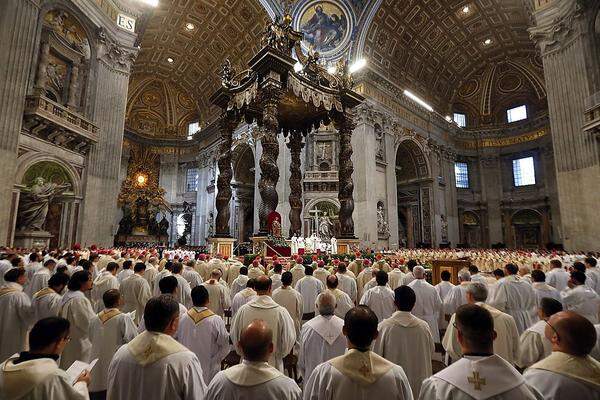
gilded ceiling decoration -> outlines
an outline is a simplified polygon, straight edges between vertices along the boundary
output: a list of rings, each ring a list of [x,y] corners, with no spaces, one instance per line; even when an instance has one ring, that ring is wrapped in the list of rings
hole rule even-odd
[[[141,76],[135,75],[130,78],[129,91],[129,97],[126,116],[126,128],[131,131],[143,136],[160,139],[186,138],[188,133],[188,124],[199,119],[199,111],[196,101],[174,82],[158,78],[154,76]]]
[[[528,19],[521,0],[384,0],[371,23],[364,46],[363,55],[376,70],[402,87],[411,88],[442,113],[447,112],[456,89],[484,65],[491,64],[518,56],[526,58],[535,53],[535,48],[527,33]],[[506,82],[506,89],[510,89],[511,82]]]
[[[242,69],[246,67],[245,62],[253,56],[260,46],[260,37],[265,25],[270,19],[266,11],[257,0],[161,0],[146,24],[140,43],[141,49],[133,69],[135,75],[157,77],[164,81],[173,80],[190,96],[198,103],[201,124],[209,123],[216,117],[217,109],[210,104],[209,97],[220,85],[219,70],[224,59],[228,57],[234,66]]]

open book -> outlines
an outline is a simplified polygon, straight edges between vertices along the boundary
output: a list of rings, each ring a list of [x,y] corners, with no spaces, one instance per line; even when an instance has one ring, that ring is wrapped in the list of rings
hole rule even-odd
[[[94,359],[90,364],[86,363],[82,361],[76,361],[65,371],[71,380],[72,384],[75,384],[80,375],[85,371],[91,371],[94,366],[97,363],[98,359]]]

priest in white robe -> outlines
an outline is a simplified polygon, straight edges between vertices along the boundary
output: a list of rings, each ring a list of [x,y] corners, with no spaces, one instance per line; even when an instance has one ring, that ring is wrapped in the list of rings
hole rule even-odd
[[[600,303],[600,297],[591,289],[585,285],[587,277],[583,272],[577,271],[573,271],[568,284],[569,288],[561,293],[562,300],[565,310],[574,311],[587,318],[593,324],[599,323]]]
[[[120,284],[127,278],[132,275],[133,275],[133,261],[129,259],[130,260],[125,260],[122,265],[122,269],[118,272],[116,276],[119,283]]]
[[[545,331],[546,338],[552,343],[552,351],[551,355],[533,365],[525,371],[524,376],[527,383],[538,390],[547,400],[573,399],[582,400],[596,400],[600,398],[600,363],[589,355],[596,342],[596,332],[593,325],[584,317],[574,312],[567,311],[554,314],[548,321]]]
[[[290,262],[290,267],[289,272],[293,273],[292,274],[292,286],[296,286],[294,285],[305,275],[302,257],[298,257],[296,261],[292,260]]]
[[[209,302],[207,306],[211,311],[222,318],[224,317],[225,310],[231,308],[231,300],[229,291],[227,287],[222,285],[219,283],[220,275],[220,270],[214,270],[211,274],[211,279],[201,284],[205,287],[209,294]]]
[[[257,279],[255,287],[258,297],[251,302],[241,307],[236,314],[232,321],[230,333],[232,342],[235,347],[237,352],[241,353],[238,346],[242,331],[254,320],[259,319],[264,320],[267,325],[273,332],[273,342],[274,348],[269,360],[269,364],[283,372],[283,358],[290,353],[296,340],[296,328],[292,319],[289,313],[286,309],[275,302],[271,297],[271,280],[266,276],[262,276]]]
[[[34,325],[29,335],[30,350],[12,356],[0,365],[0,398],[4,400],[38,400],[42,399],[89,400],[88,385],[90,381],[90,373],[86,371],[79,376],[73,385],[73,378],[67,375],[65,371],[59,368],[57,362],[69,336],[69,322],[63,318],[51,317],[39,321]]]
[[[313,271],[313,276],[321,281],[324,285],[326,284],[326,280],[330,273],[325,267],[325,264],[323,260],[319,260],[317,264],[317,268]]]
[[[177,331],[179,322],[179,305],[169,294],[149,299],[144,312],[144,318],[147,330],[140,334],[130,342],[119,349],[111,361],[108,372],[108,400],[138,400],[161,399],[186,400],[201,400],[205,398],[206,386],[204,382],[202,368],[196,355],[172,337]]]
[[[536,303],[537,299],[531,284],[521,278],[517,275],[518,271],[518,267],[513,264],[506,264],[505,269],[506,276],[498,282],[497,287],[494,293],[494,297],[489,299],[489,304],[495,308],[510,315],[514,318],[519,335],[523,332],[535,322],[534,314],[537,307]]]
[[[147,268],[146,269],[144,275],[144,277],[147,281],[150,287],[151,291],[153,291],[154,282],[157,274],[159,273],[158,266],[158,259],[155,257],[150,257],[146,263]]]
[[[342,332],[344,320],[334,315],[336,304],[336,300],[334,295],[327,291],[319,295],[316,306],[318,310],[319,315],[304,324],[301,331],[299,341],[300,345],[298,359],[298,369],[299,373],[306,381],[316,366],[330,359],[343,355],[346,349],[346,339]]]
[[[339,263],[336,275],[338,279],[338,288],[344,292],[349,296],[353,303],[357,301],[357,287],[356,280],[348,274],[345,263]]]
[[[285,308],[288,312],[294,323],[296,331],[296,336],[298,336],[300,331],[300,327],[302,323],[303,311],[303,299],[301,294],[292,287],[293,277],[289,271],[287,271],[282,274],[282,286],[278,289],[274,290],[272,294],[272,299],[279,305]]]
[[[378,270],[375,277],[377,285],[364,293],[361,299],[360,304],[367,306],[373,310],[377,316],[379,322],[390,317],[395,312],[396,308],[394,301],[394,292],[388,285],[388,274],[384,271]]]
[[[317,366],[306,382],[304,389],[304,400],[357,399],[388,399],[401,400],[413,398],[409,382],[402,368],[383,358],[370,350],[372,343],[377,337],[377,317],[367,306],[358,306],[349,311],[345,317],[343,329],[343,333],[346,337],[348,350],[345,354],[327,361]]]
[[[471,276],[470,282],[475,282],[486,283],[486,277],[481,274],[477,266],[473,264],[471,264],[468,269]]]
[[[428,323],[433,338],[436,343],[440,342],[438,323],[439,316],[443,309],[441,300],[435,288],[425,280],[425,269],[421,266],[417,266],[413,268],[414,280],[407,285],[414,290],[416,297],[416,303],[412,312],[412,314]]]
[[[468,304],[460,307],[454,315],[458,334],[458,342],[461,347],[460,352],[466,356],[424,381],[420,391],[419,400],[470,400],[474,399],[479,400],[489,399],[500,400],[542,400],[543,396],[533,388],[527,384],[521,374],[508,362],[498,355],[494,354],[493,345],[496,335],[493,316],[487,310],[480,306],[473,304]]]
[[[5,283],[0,288],[0,360],[4,361],[10,356],[25,349],[27,331],[31,325],[32,321],[31,303],[29,297],[24,293],[23,288],[26,282],[26,272],[23,267],[10,269],[4,276]]]
[[[563,310],[562,303],[552,298],[542,298],[538,310],[539,321],[522,333],[519,340],[519,355],[517,365],[523,369],[528,367],[545,358],[551,354],[552,350],[552,345],[545,335],[545,329],[548,321],[551,316]]]
[[[48,282],[48,286],[40,290],[34,294],[31,302],[32,306],[32,313],[33,317],[32,321],[38,321],[44,318],[58,316],[63,292],[67,285],[70,278],[64,273],[58,273],[51,276]]]
[[[471,275],[467,269],[463,269],[458,272],[458,276],[459,284],[454,287],[443,300],[443,313],[448,317],[455,313],[457,308],[467,303],[466,296],[467,289],[471,282]]]
[[[205,286],[201,285],[193,288],[191,294],[194,306],[187,311],[180,319],[177,335],[177,340],[195,354],[198,358],[202,367],[204,383],[209,383],[221,368],[221,362],[230,351],[229,338],[223,319],[208,308],[209,300],[209,293]]]
[[[177,300],[188,308],[192,307],[191,292],[191,288],[189,284],[181,274],[183,268],[183,264],[179,262],[173,263],[173,268],[172,272],[178,281],[178,289],[177,294],[178,296]]]
[[[209,384],[206,397],[209,400],[254,399],[269,400],[301,400],[301,390],[296,383],[268,363],[274,348],[273,333],[265,321],[255,320],[242,330],[238,344],[238,349],[243,358],[241,363],[218,373]]]
[[[323,292],[325,288],[323,283],[318,279],[313,276],[313,267],[308,265],[305,269],[305,276],[298,281],[295,285],[295,290],[302,296],[303,302],[303,315],[302,320],[305,321],[312,319],[315,315],[314,306],[318,295]]]
[[[275,262],[273,266],[273,269],[269,272],[271,280],[272,280],[272,290],[274,291],[282,286],[281,278],[282,276],[283,271],[283,267],[279,262]]]
[[[50,259],[43,263],[42,267],[35,272],[31,278],[31,282],[29,282],[26,293],[31,297],[37,292],[47,287],[48,285],[48,281],[53,274],[56,266],[56,260]]]
[[[72,275],[68,285],[68,291],[62,296],[59,313],[59,316],[68,320],[70,324],[70,331],[71,339],[65,347],[60,360],[60,367],[66,370],[75,361],[79,360],[85,362],[90,362],[91,343],[89,339],[89,328],[90,322],[95,315],[90,302],[87,298],[84,293],[90,290],[92,286],[92,281],[91,274],[86,271],[78,271]]]
[[[257,293],[254,289],[255,283],[255,279],[249,279],[246,288],[237,293],[233,298],[231,304],[231,314],[233,318],[241,306],[242,306],[253,300],[257,297]]]
[[[552,298],[560,302],[562,301],[559,291],[546,283],[546,276],[543,271],[539,270],[533,270],[531,274],[532,283],[532,287],[536,295],[536,304],[539,309],[540,302],[542,298]]]
[[[588,257],[584,259],[584,264],[586,268],[586,272],[587,279],[589,283],[588,286],[594,290],[600,296],[600,267],[597,266],[597,259],[593,257]]]
[[[343,319],[345,315],[354,305],[348,294],[338,289],[338,277],[334,274],[332,274],[327,277],[326,283],[327,289],[322,293],[331,293],[335,297],[336,301],[335,315]],[[318,308],[314,311],[318,314]],[[319,301],[319,297],[317,297],[317,304]]]
[[[158,286],[161,295],[169,295],[176,299],[178,298],[178,285],[179,283],[175,276],[172,275],[164,277],[158,284]],[[187,312],[188,310],[183,304],[179,303],[179,312],[180,320]],[[138,328],[138,333],[141,333],[146,330],[145,327],[144,317],[142,315]]]
[[[450,292],[455,286],[455,285],[450,282],[451,276],[450,271],[445,270],[440,273],[441,281],[435,287],[443,303]]]
[[[153,296],[157,296],[161,294],[161,289],[160,291],[159,283],[164,277],[171,276],[172,274],[173,266],[173,262],[169,261],[164,264],[163,269],[159,271],[159,273],[155,276],[153,288]]]
[[[238,293],[247,287],[247,283],[249,279],[248,274],[248,268],[244,266],[240,268],[240,272],[238,276],[232,283],[230,289],[230,294],[232,299]]]
[[[183,270],[181,274],[184,278],[190,284],[190,288],[192,289],[197,286],[198,286],[204,282],[202,277],[195,269],[195,261],[190,259],[185,265]]]
[[[119,288],[119,283],[116,277],[117,271],[119,267],[116,262],[109,262],[104,270],[100,271],[93,283],[93,286],[91,292],[93,307],[96,312],[100,312],[104,307],[102,298],[104,293],[109,290]]]
[[[509,315],[500,311],[485,303],[487,296],[487,288],[484,284],[478,283],[472,283],[469,287],[467,293],[467,303],[478,305],[484,308],[489,312],[493,319],[494,329],[497,335],[493,343],[494,353],[514,365],[518,359],[518,354],[519,336],[514,319]],[[458,331],[455,325],[456,314],[452,315],[443,339],[442,344],[447,353],[453,360],[457,360],[463,356],[458,336]]]
[[[546,283],[561,292],[567,288],[570,277],[569,273],[564,269],[561,261],[557,259],[554,259],[550,261],[551,270],[546,274]]]
[[[427,323],[411,314],[416,301],[416,296],[413,290],[407,286],[401,286],[394,290],[396,311],[390,318],[381,321],[378,327],[379,335],[372,350],[389,361],[402,367],[408,379],[414,398],[417,398],[423,381],[432,375],[432,356],[435,350],[434,341]]]
[[[142,262],[137,262],[134,267],[134,274],[125,279],[121,284],[119,289],[123,297],[124,304],[121,311],[129,313],[135,310],[134,321],[137,326],[143,314],[143,311],[147,302],[151,296],[150,286],[144,276],[146,268],[146,264]]]
[[[393,261],[392,266],[392,270],[388,273],[389,279],[389,285],[392,290],[394,290],[398,287],[402,285],[404,274],[397,263]]]
[[[91,353],[90,360],[99,359],[91,372],[91,382],[89,387],[89,391],[99,397],[105,396],[107,389],[108,368],[113,356],[120,347],[133,339],[137,333],[137,328],[133,320],[130,315],[126,313],[122,313],[119,309],[123,304],[123,299],[118,289],[112,289],[104,293],[103,297],[104,309],[93,318],[90,323],[89,336],[91,344]]]

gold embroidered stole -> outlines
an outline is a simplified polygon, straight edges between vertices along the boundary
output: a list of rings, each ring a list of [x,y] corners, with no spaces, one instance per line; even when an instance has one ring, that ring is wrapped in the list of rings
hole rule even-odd
[[[193,320],[196,325],[206,318],[215,315],[210,309],[206,309],[202,311],[198,311],[198,310],[194,308],[190,308],[187,313],[189,317]]]

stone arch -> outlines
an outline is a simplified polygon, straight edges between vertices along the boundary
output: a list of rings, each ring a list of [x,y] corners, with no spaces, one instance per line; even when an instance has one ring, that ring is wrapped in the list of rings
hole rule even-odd
[[[514,211],[511,216],[511,229],[512,241],[517,248],[540,248],[543,244],[542,232],[543,216],[538,210],[526,208]]]
[[[402,180],[423,179],[428,178],[430,174],[430,170],[427,158],[423,149],[416,141],[407,138],[401,141],[396,148],[396,159],[395,163],[398,177],[398,167],[403,167],[408,168],[407,173],[408,171],[412,176]]]
[[[305,236],[310,236],[318,227],[315,227],[315,222],[310,211],[316,208],[325,212],[333,224],[333,237],[338,237],[341,230],[338,216],[340,208],[340,204],[337,198],[320,197],[308,201],[305,206],[303,211],[304,231]]]
[[[17,171],[15,177],[15,183],[18,185],[24,185],[23,181],[27,172],[34,166],[41,163],[54,163],[64,170],[68,176],[72,187],[71,191],[75,197],[81,198],[82,194],[82,184],[80,175],[76,169],[70,164],[57,157],[49,154],[38,153],[36,154],[26,154],[18,158]]]

